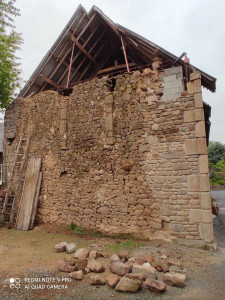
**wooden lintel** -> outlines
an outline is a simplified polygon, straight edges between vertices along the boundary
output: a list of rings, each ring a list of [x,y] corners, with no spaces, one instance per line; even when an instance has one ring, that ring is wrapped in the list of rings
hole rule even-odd
[[[85,49],[78,41],[73,35],[69,34],[68,34],[70,38],[81,51],[95,64],[97,64],[96,60],[88,53]]]
[[[45,81],[58,89],[61,89],[63,87],[59,85],[47,77],[42,74],[39,74],[40,77]]]
[[[104,69],[103,69],[99,71],[98,71],[97,75],[101,75],[102,74],[107,73],[118,70],[125,68],[126,68],[126,64],[121,64],[123,65],[117,65]],[[132,67],[136,65],[135,63],[129,63],[129,67]]]

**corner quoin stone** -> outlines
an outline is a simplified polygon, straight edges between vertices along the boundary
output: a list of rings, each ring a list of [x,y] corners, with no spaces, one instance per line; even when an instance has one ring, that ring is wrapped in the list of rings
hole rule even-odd
[[[203,108],[203,104],[202,95],[201,93],[196,93],[195,95],[194,93],[195,108]]]
[[[199,226],[199,228],[200,238],[204,240],[207,243],[213,243],[214,241],[213,231],[213,227],[212,223],[207,224],[201,223]]]
[[[189,212],[190,222],[199,223],[203,222],[202,221],[202,210],[200,209],[190,209]]]
[[[195,191],[193,192],[200,191],[200,184],[199,175],[188,175],[187,178],[188,190],[191,191]]]
[[[189,140],[185,140],[185,154],[188,155],[193,155],[198,154],[197,146],[197,142],[196,139],[187,139]]]
[[[200,200],[201,208],[204,209],[211,209],[211,199],[210,192],[201,192],[200,195]]]
[[[206,136],[205,127],[205,123],[204,121],[200,121],[196,124],[195,133],[197,138],[200,137],[204,137]]]
[[[209,173],[208,162],[208,156],[206,155],[200,155],[199,158],[199,170],[200,174],[207,174]]]

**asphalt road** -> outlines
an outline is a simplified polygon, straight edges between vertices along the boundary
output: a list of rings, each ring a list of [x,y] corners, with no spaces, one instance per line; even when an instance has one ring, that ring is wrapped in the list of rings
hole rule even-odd
[[[217,241],[217,243],[218,247],[223,248],[225,248],[225,190],[219,190],[217,191],[213,191],[211,192],[212,196],[216,199],[219,209],[219,213],[217,217],[215,218],[214,219],[214,234]]]

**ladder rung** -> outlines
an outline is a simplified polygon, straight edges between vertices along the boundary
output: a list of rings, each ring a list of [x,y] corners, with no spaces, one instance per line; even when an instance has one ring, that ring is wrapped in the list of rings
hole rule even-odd
[[[9,206],[13,206],[13,204],[8,204],[8,203],[5,205]]]
[[[11,211],[9,214],[9,212],[5,212],[4,214],[9,215],[11,215]]]
[[[20,156],[24,155],[24,153],[18,153],[19,157]]]

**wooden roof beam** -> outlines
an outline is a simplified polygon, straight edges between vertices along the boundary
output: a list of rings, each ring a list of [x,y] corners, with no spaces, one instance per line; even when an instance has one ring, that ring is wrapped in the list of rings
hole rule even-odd
[[[61,65],[62,63],[68,55],[70,52],[72,48],[72,43],[71,46],[66,52],[63,56],[62,59],[56,67],[52,73],[49,77],[49,79],[52,79],[53,77],[54,76]],[[96,15],[95,13],[85,26],[84,28],[79,35],[77,39],[78,41],[80,38],[94,19]],[[76,28],[75,28],[73,33],[75,33],[77,29],[80,25],[81,24],[81,20],[80,20],[77,25]],[[45,89],[46,85],[46,83],[41,89],[40,91],[43,91]],[[81,19],[83,19],[85,16],[85,14],[84,14]]]
[[[59,85],[47,77],[42,74],[39,74],[40,77],[45,81],[53,86],[58,89],[61,89],[63,87]]]
[[[75,37],[70,34],[68,34],[70,38],[81,51],[95,64],[97,64],[96,60],[88,53],[85,49],[78,41]]]
[[[88,53],[92,53],[91,52],[95,47],[98,43],[105,33],[104,30],[99,37],[93,45]],[[78,70],[81,66],[85,60],[84,58],[81,63],[79,65],[74,73],[73,73],[71,78],[70,81],[71,83],[71,81],[77,73]],[[103,47],[100,47],[94,57],[95,59],[101,49]],[[81,76],[84,77],[82,76],[83,74],[82,72]],[[79,77],[79,81],[81,80]],[[105,44],[101,45],[104,46],[104,45]]]
[[[126,64],[121,64],[123,65],[117,65],[104,69],[100,69],[102,70],[98,71],[97,75],[99,75],[112,72],[113,71],[120,70],[124,68],[126,68]],[[136,65],[136,63],[129,63],[129,67],[132,67]]]
[[[63,73],[60,78],[57,82],[58,84],[62,81],[69,69],[69,64],[66,69]],[[77,58],[82,52],[79,50],[77,54],[76,54],[72,60],[72,65],[74,62]],[[74,68],[72,69],[73,71],[79,73],[75,70],[78,70]]]
[[[79,35],[78,34],[77,40],[79,40],[81,36],[82,36],[89,26],[93,21],[96,16],[96,13],[95,13],[88,22],[84,28]]]
[[[85,13],[84,13],[82,17],[80,19],[78,23],[74,29],[70,28],[70,29],[73,33],[73,35],[74,35],[82,22],[85,17],[87,17],[89,21],[88,15]],[[58,55],[60,57],[66,48],[69,44],[69,41],[68,41]]]

